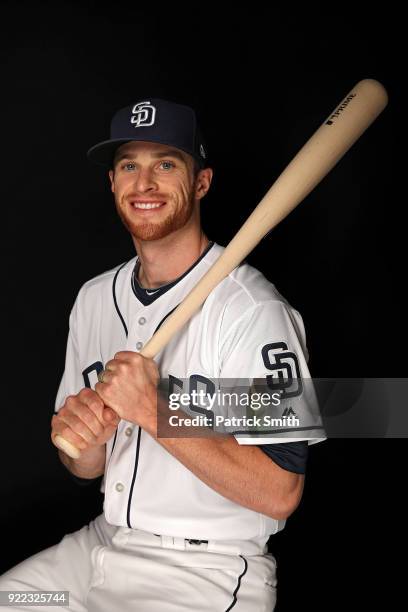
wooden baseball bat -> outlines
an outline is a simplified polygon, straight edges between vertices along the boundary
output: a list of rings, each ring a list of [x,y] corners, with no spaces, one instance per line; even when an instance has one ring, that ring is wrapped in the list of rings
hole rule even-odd
[[[154,358],[200,307],[210,293],[232,270],[236,268],[270,230],[274,227],[298,205],[329,172],[384,109],[388,101],[387,92],[378,81],[371,79],[363,79],[354,87],[306,143],[274,183],[218,259],[147,343],[140,352],[145,357]],[[60,436],[56,436],[55,444],[71,457],[78,458],[81,454],[73,445]]]

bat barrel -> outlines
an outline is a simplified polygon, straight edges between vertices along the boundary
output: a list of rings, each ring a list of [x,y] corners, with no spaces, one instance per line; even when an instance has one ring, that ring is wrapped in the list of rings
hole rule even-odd
[[[353,88],[302,148],[278,178],[226,248],[221,256],[188,295],[140,352],[145,356],[151,358],[155,357],[198,309],[216,285],[241,263],[266,234],[294,209],[328,173],[383,110],[388,102],[387,92],[378,81],[371,79],[363,79]]]

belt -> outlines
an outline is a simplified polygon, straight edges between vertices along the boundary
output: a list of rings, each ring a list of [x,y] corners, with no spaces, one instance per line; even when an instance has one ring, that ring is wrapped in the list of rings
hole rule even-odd
[[[184,541],[189,542],[187,543],[199,545],[203,543],[207,543],[208,545],[208,540],[190,539],[185,538]],[[156,536],[161,537],[161,535],[159,534],[153,534]]]
[[[147,545],[158,545],[165,549],[184,550],[194,550],[197,552],[206,552],[237,555],[261,555],[267,553],[267,548],[266,543],[267,537],[256,540],[231,540],[227,541],[219,540],[204,540],[196,538],[188,538],[168,536],[136,529],[119,527],[113,538],[116,542],[129,546],[147,543]],[[160,541],[155,539],[160,537]]]

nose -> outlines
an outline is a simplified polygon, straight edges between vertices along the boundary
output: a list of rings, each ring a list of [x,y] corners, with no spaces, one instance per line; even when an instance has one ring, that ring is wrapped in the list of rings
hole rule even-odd
[[[148,168],[140,168],[136,174],[135,173],[135,178],[134,187],[137,192],[143,193],[156,190],[158,185],[154,179],[152,170]]]

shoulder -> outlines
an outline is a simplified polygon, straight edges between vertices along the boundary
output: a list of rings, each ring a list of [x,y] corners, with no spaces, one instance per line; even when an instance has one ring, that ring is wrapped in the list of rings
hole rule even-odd
[[[281,294],[274,284],[267,279],[262,272],[244,261],[227,276],[213,291],[214,302],[222,304],[225,323],[233,323],[244,317],[250,318],[265,313],[285,311],[295,318],[300,318],[298,311],[290,305],[286,298]],[[212,264],[222,253],[225,249],[216,243],[208,260]]]
[[[307,360],[308,354],[306,346],[306,332],[301,314],[288,301],[268,279],[257,269],[244,261],[236,268],[217,286],[209,297],[207,307],[207,317],[218,322],[218,340],[222,352],[228,352],[232,347],[244,345],[242,343],[252,344],[263,341],[267,338],[277,342],[286,339],[292,347],[297,346],[303,351]],[[221,255],[224,249],[218,245],[214,245],[212,256],[214,261]]]
[[[131,274],[136,260],[136,256],[130,260],[117,265],[113,268],[106,271],[88,280],[81,286],[76,299],[76,303],[79,307],[87,304],[91,304],[99,300],[108,294],[112,295],[116,283],[120,281],[126,276]]]

